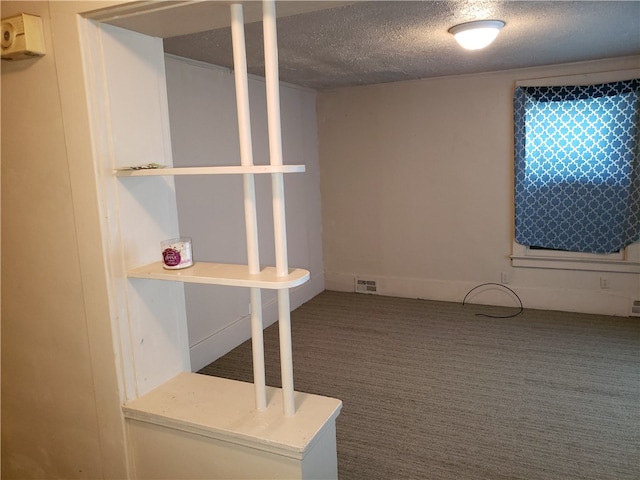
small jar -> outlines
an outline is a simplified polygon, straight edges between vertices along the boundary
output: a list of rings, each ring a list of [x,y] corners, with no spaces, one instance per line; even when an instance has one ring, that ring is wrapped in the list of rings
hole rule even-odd
[[[181,269],[189,267],[193,265],[192,248],[191,238],[185,237],[170,239],[161,242],[162,256],[162,264],[165,269]]]

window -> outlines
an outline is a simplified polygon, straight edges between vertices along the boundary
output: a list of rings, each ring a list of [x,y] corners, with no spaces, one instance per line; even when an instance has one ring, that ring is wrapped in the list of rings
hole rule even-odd
[[[515,156],[515,240],[530,258],[589,258],[595,261],[625,261],[627,247],[640,239],[640,160],[639,156],[640,80],[635,80],[586,86],[532,87],[517,87],[514,96]]]

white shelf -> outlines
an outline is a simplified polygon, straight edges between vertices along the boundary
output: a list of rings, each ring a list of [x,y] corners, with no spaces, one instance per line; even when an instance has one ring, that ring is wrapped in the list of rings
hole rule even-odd
[[[161,261],[128,270],[127,274],[128,278],[136,278],[175,281],[181,282],[244,287],[254,287],[268,289],[278,289],[293,288],[306,282],[310,276],[309,271],[302,269],[289,269],[289,274],[285,276],[277,276],[275,267],[264,267],[259,274],[249,274],[247,265],[195,262],[193,266],[178,270],[170,270],[163,268]]]
[[[282,173],[300,173],[305,171],[305,165],[261,165],[245,166],[236,165],[232,166],[187,167],[168,168],[146,169],[133,170],[131,169],[115,170],[115,175],[119,177],[160,176],[195,175],[213,175],[236,174],[259,174]]]
[[[299,409],[294,417],[282,417],[282,390],[268,386],[269,403],[265,411],[256,411],[253,401],[253,384],[193,373],[183,372],[146,395],[124,404],[123,409],[126,418],[199,435],[267,451],[294,458],[301,458],[313,445],[327,425],[334,422],[342,407],[342,401],[333,398],[297,392]]]

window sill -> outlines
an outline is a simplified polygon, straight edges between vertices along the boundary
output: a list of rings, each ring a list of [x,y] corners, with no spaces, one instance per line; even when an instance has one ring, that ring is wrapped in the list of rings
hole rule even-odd
[[[536,250],[533,255],[528,248],[513,241],[513,253],[511,257],[513,267],[590,271],[626,273],[640,273],[640,244],[635,244],[626,248],[620,258],[607,258],[597,259],[591,254],[570,253],[565,256],[561,255],[554,251],[552,255],[545,256],[540,250]]]
[[[599,262],[591,260],[584,260],[555,258],[525,257],[511,255],[512,267],[521,267],[570,270],[594,271],[628,273],[640,273],[640,263],[624,261],[605,261]]]

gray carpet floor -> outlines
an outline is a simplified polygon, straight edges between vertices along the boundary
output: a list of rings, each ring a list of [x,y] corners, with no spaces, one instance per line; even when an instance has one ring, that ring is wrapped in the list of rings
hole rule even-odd
[[[502,316],[514,313],[514,309],[325,291],[292,313],[295,389],[341,399],[344,407],[337,421],[338,466],[340,480],[449,479],[567,480],[572,479],[640,480],[640,319],[566,313],[525,309],[521,315],[506,319],[481,317],[477,313]],[[252,382],[250,341],[203,369],[199,373]],[[265,329],[265,359],[267,367],[267,384],[280,387],[277,324]]]

